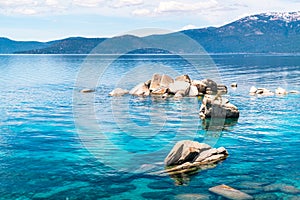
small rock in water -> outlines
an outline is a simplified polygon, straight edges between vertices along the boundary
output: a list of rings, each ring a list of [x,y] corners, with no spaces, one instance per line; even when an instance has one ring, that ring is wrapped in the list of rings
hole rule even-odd
[[[275,91],[276,94],[283,95],[287,94],[287,91],[284,89],[280,87],[278,87]]]
[[[231,83],[231,87],[236,88],[237,87],[237,83],[235,82],[233,83]]]
[[[108,94],[111,96],[122,96],[129,93],[129,91],[127,90],[125,90],[121,88],[117,88],[115,89],[111,92]]]
[[[257,93],[257,88],[254,86],[253,85],[250,89],[249,93],[252,95],[255,95],[256,91]]]
[[[95,92],[95,90],[93,89],[92,89],[87,88],[83,89],[79,92],[84,93],[88,93]]]
[[[288,92],[291,94],[299,94],[300,92],[296,90],[292,90]]]
[[[253,197],[248,194],[245,193],[231,187],[223,184],[223,185],[216,186],[211,188],[209,188],[209,191],[216,194],[232,200],[249,200],[254,199]]]

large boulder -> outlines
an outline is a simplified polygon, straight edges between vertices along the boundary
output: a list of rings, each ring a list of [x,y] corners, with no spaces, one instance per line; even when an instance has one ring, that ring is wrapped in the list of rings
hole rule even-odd
[[[239,111],[237,107],[229,102],[228,99],[224,98],[219,94],[217,95],[205,95],[202,101],[202,104],[200,108],[200,112],[199,114],[201,119],[212,118],[225,118],[223,119],[230,118],[238,118],[239,116]]]
[[[176,76],[175,81],[184,81],[190,83],[191,83],[191,80],[189,76],[187,75],[182,75],[177,77]]]
[[[206,84],[206,94],[212,94],[217,92],[218,90],[218,86],[216,82],[210,79],[206,79],[202,80],[202,82],[205,86]]]
[[[166,93],[167,93],[169,85],[175,81],[169,76],[164,74],[162,75],[158,74],[154,74],[152,77],[151,82],[149,87],[151,94],[156,95],[162,95]]]
[[[117,88],[115,89],[111,92],[108,94],[111,96],[122,96],[129,93],[129,91],[127,90],[125,90],[121,88]]]
[[[191,97],[195,97],[199,95],[198,88],[196,86],[192,85],[191,84],[188,96]]]
[[[153,90],[156,90],[160,88],[160,84],[162,76],[159,74],[153,74],[150,85],[149,89],[151,93]]]
[[[227,150],[223,147],[217,148],[213,148],[207,144],[203,143],[199,143],[195,141],[185,140],[176,143],[168,155],[165,159],[164,164],[165,162],[166,169],[155,174],[166,174],[166,173],[177,180],[182,176],[183,179],[187,179],[189,173],[195,174],[193,173],[200,170],[205,170],[210,169],[216,167],[217,163],[225,159],[228,155]],[[186,182],[182,180],[178,182]]]
[[[191,85],[193,85],[197,87],[199,94],[212,94],[217,93],[218,90],[221,90],[225,92],[223,93],[227,93],[227,87],[224,85],[219,85],[219,88],[216,82],[210,79],[205,79],[203,80],[193,80],[191,83]]]
[[[227,94],[228,90],[227,86],[222,84],[218,85],[217,86],[217,91],[223,94]]]
[[[148,96],[150,95],[150,91],[146,84],[144,83],[140,83],[131,90],[130,90],[129,94],[137,96]]]
[[[193,161],[201,152],[212,148],[208,145],[203,143],[199,143],[195,141],[188,140],[185,140],[177,142],[168,155],[165,159],[165,161],[164,161],[166,166],[179,165],[183,163]]]
[[[184,96],[188,94],[190,86],[190,83],[183,81],[175,81],[175,82],[170,84],[169,87],[169,92],[173,94],[175,94],[180,91],[182,91],[184,94]]]

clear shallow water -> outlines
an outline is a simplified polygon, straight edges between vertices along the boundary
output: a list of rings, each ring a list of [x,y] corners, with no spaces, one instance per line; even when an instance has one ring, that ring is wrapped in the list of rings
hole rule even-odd
[[[204,75],[198,72],[186,61],[174,56],[130,56],[122,57],[115,61],[110,56],[94,56],[88,59],[94,69],[106,63],[111,63],[99,80],[94,94],[79,94],[77,101],[73,101],[74,93],[78,92],[80,88],[75,87],[76,77],[85,60],[86,56],[26,56],[18,55],[4,56],[0,57],[0,184],[0,198],[7,199],[172,199],[181,194],[199,194],[210,195],[210,199],[218,199],[208,192],[208,188],[221,184],[227,184],[236,188],[259,195],[264,193],[261,187],[253,187],[254,183],[271,184],[286,184],[300,189],[300,158],[300,141],[299,94],[283,96],[259,97],[252,97],[247,94],[251,86],[264,87],[274,90],[279,86],[292,90],[300,90],[300,55],[216,55],[212,56],[219,73],[207,67],[219,82],[229,85],[233,82],[237,82],[239,87],[235,90],[229,89],[228,98],[240,109],[240,117],[236,125],[227,128],[221,133],[206,132],[198,118],[198,112],[200,101],[194,98],[187,98],[179,101],[148,98],[144,99],[127,96],[120,98],[111,98],[106,95],[117,85],[128,89],[141,81],[154,72],[168,72],[172,75],[187,73],[194,79],[203,79]],[[215,168],[203,171],[185,180],[183,186],[175,185],[175,181],[168,176],[156,176],[149,173],[163,169],[162,161],[175,142],[182,139],[191,139],[208,142],[228,149],[230,156]],[[266,193],[270,195],[276,195],[278,199],[300,198],[295,194],[274,190]],[[190,56],[190,59],[205,65],[206,59]],[[93,115],[86,110],[88,101],[93,101]],[[88,126],[91,121],[97,121],[97,127]],[[138,73],[141,65],[144,70],[142,75]]]

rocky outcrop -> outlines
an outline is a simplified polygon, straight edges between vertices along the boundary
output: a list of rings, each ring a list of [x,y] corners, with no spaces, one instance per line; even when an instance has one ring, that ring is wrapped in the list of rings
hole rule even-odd
[[[173,175],[177,173],[182,173],[187,172],[194,171],[202,167],[200,166],[206,165],[213,164],[225,159],[228,155],[227,150],[223,147],[217,148],[213,148],[207,144],[189,140],[184,140],[176,143],[164,161],[166,167],[169,167],[164,171]]]
[[[262,96],[270,96],[274,95],[274,92],[273,92],[268,89],[264,88],[257,88],[254,86],[253,85],[250,89],[249,94],[255,96],[253,95]],[[280,95],[285,95],[289,93],[292,94],[296,94],[300,92],[293,90],[289,92],[285,89],[281,87],[277,87],[279,88],[275,89],[275,94]]]
[[[215,95],[205,95],[202,101],[202,104],[200,108],[200,112],[199,114],[201,119],[214,118],[221,118],[225,119],[230,118],[238,118],[239,116],[239,112],[238,108],[234,105],[230,103],[228,99],[224,98],[219,94]]]
[[[213,193],[224,197],[228,199],[235,200],[250,200],[254,199],[253,197],[245,193],[231,187],[223,184],[213,187],[209,188],[209,191]]]
[[[129,93],[129,91],[127,90],[125,90],[121,88],[117,88],[115,89],[111,92],[108,94],[111,96],[122,96]]]
[[[174,96],[174,98],[180,98],[188,96],[191,97],[195,97],[200,95],[209,94],[215,94],[219,92],[223,94],[227,93],[227,87],[221,84],[219,85],[214,81],[210,79],[198,80],[193,80],[187,75],[182,75],[175,78],[175,80],[171,77],[165,74],[157,74],[153,74],[151,79],[143,83],[139,84],[132,89],[131,89],[129,93],[136,96],[142,96],[157,95],[165,98]],[[120,88],[114,90],[108,95],[113,96],[121,96],[127,93],[125,89],[123,92]]]

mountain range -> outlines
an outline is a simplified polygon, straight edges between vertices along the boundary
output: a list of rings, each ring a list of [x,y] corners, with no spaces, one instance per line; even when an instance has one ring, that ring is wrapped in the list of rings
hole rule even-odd
[[[300,53],[300,11],[296,12],[276,13],[266,13],[248,16],[220,27],[212,27],[197,29],[186,30],[163,35],[153,35],[145,37],[140,37],[129,35],[125,35],[109,39],[110,43],[102,43],[109,38],[94,38],[74,37],[47,42],[38,42],[34,41],[30,42],[18,41],[14,41],[7,38],[0,38],[0,54],[20,53],[27,54],[89,54],[97,45],[102,44],[101,53],[117,53],[129,51],[130,48],[126,49],[125,46],[129,44],[130,47],[138,48],[137,53],[166,53],[165,49],[148,49],[143,47],[152,42],[165,43],[172,47],[171,51],[179,51],[171,53],[193,53],[194,49],[189,49],[189,44],[185,44],[175,41],[177,35],[182,33],[196,41],[199,44],[209,53]],[[118,48],[110,46],[116,43]]]

